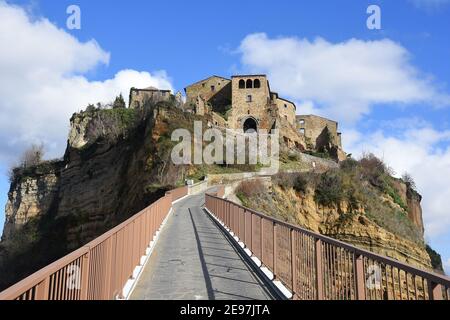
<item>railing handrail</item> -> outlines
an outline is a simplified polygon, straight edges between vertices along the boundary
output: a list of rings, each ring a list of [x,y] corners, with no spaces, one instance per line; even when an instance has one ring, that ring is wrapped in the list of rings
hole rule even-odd
[[[88,253],[89,249],[87,246],[83,246],[78,249],[73,251],[65,256],[57,260],[27,277],[8,288],[1,292],[0,293],[0,300],[6,300],[15,299],[17,295],[17,292],[25,292],[27,291],[37,284],[41,283],[48,275],[58,271],[61,268],[69,264],[75,260],[79,258]]]
[[[104,233],[81,247],[71,252],[65,256],[46,266],[27,277],[1,292],[0,293],[0,300],[8,300],[17,298],[34,288],[37,289],[40,284],[53,275],[84,256],[89,254],[90,250],[105,242],[113,236],[132,224],[144,215],[149,210],[156,208],[164,209],[163,203],[166,201],[171,203],[188,194],[188,187],[184,186],[167,192],[165,195],[154,202],[147,207],[135,214],[123,222]],[[88,265],[87,270],[82,271],[88,274],[90,266]],[[87,296],[87,292],[83,294]],[[170,204],[169,209],[170,211],[171,206]]]
[[[414,267],[391,258],[380,255],[364,249],[359,248],[324,235],[319,234],[296,225],[291,224],[276,218],[269,216],[226,199],[222,198],[208,192],[205,196],[208,196],[231,204],[256,215],[290,229],[299,231],[316,239],[345,249],[358,255],[363,255],[365,256],[393,266],[417,275],[423,277],[425,277],[440,284],[444,284],[448,287],[450,287],[450,278],[433,272],[424,270],[417,267]]]

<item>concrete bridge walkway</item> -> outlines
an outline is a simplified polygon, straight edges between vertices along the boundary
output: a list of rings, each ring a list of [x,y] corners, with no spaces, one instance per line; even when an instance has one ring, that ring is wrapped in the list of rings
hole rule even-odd
[[[222,231],[202,208],[204,204],[204,194],[187,197],[174,205],[174,211],[168,220],[160,235],[158,242],[131,295],[130,300],[176,300],[180,299],[197,300],[248,300],[252,299],[266,300],[275,298],[272,293]]]

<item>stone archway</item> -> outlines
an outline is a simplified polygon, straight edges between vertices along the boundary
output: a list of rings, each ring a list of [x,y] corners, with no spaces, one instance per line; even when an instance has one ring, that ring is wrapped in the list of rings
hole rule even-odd
[[[256,119],[252,118],[254,117],[250,117],[246,119],[243,124],[243,129],[244,133],[250,133],[257,132],[258,130],[258,125]]]

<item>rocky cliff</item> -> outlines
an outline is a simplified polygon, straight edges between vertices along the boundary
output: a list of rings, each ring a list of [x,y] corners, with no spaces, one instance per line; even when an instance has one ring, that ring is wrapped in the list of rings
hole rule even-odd
[[[171,126],[180,126],[192,127],[195,116],[183,113],[169,104],[159,103],[139,110],[129,109],[99,109],[91,108],[87,111],[74,114],[70,121],[70,129],[67,148],[64,157],[61,161],[44,162],[34,167],[23,169],[15,169],[6,206],[6,221],[0,247],[0,289],[20,279],[68,252],[84,244],[147,206],[169,189],[183,182],[184,167],[172,165],[169,159],[172,144],[170,140]]]
[[[283,220],[379,254],[425,269],[442,272],[442,266],[437,254],[431,255],[431,250],[424,242],[422,213],[419,194],[400,180],[396,179],[385,173],[379,176],[377,181],[371,176],[365,176],[364,168],[358,164],[351,168],[346,168],[342,166],[322,173],[280,174],[272,178],[272,183],[268,189],[266,182],[263,186],[258,186],[258,182],[244,182],[234,191],[237,198],[246,206]]]

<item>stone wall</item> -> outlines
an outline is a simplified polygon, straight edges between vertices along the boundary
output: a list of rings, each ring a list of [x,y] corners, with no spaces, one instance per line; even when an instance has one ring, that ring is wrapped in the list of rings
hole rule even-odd
[[[291,102],[281,98],[277,98],[276,101],[277,106],[279,115],[287,121],[292,125],[295,125],[296,117],[296,109],[295,104]]]
[[[140,89],[132,88],[130,91],[129,108],[138,108],[142,107],[147,100],[158,101],[169,101],[171,94],[169,90],[147,89]]]
[[[197,97],[203,97],[204,101],[209,102],[214,96],[219,95],[222,99],[226,97],[225,93],[221,90],[227,90],[227,86],[231,83],[231,80],[217,76],[213,76],[206,79],[193,84],[185,88],[186,98],[187,104],[191,104],[195,105],[197,101]],[[231,92],[229,92],[229,96],[231,96]]]
[[[312,149],[317,149],[322,142],[323,136],[327,127],[333,138],[332,143],[342,148],[340,135],[338,132],[338,123],[334,121],[318,116],[312,115],[296,115],[297,123],[297,128],[302,135],[304,131],[305,140],[311,144]]]

